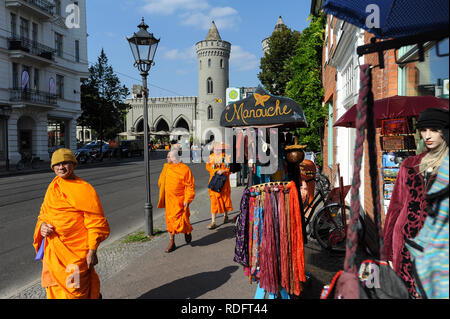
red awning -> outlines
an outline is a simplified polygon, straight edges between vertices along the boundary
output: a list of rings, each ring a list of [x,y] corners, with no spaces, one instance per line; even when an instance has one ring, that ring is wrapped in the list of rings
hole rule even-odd
[[[428,108],[442,108],[448,110],[449,108],[449,100],[435,97],[433,96],[399,96],[394,96],[374,101],[374,115],[376,122],[376,127],[381,127],[381,119],[412,117],[417,117],[424,110]],[[357,113],[355,104],[335,122],[334,126],[347,127],[355,127],[356,115]]]

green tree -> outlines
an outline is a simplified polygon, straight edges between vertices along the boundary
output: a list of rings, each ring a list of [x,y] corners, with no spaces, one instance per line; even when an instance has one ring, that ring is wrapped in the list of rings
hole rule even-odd
[[[310,25],[303,30],[295,53],[289,61],[287,68],[292,76],[286,87],[286,92],[287,96],[297,101],[303,109],[309,128],[297,128],[295,133],[299,138],[299,143],[307,145],[308,150],[317,152],[321,150],[321,137],[323,133],[324,123],[328,111],[322,105],[324,91],[321,80],[322,60],[322,49],[324,41],[325,20],[325,16],[309,16]]]
[[[114,72],[112,67],[108,63],[108,59],[103,49],[96,63],[89,68],[90,77],[81,83],[81,107],[82,113],[78,120],[78,125],[87,126],[94,130],[98,135],[98,139],[102,140],[107,139],[114,139],[122,129],[123,125],[124,115],[131,106],[124,102],[129,93],[128,88],[124,85],[122,86],[118,77]]]
[[[260,67],[261,71],[258,75],[258,78],[266,90],[272,94],[281,96],[285,95],[286,85],[292,77],[292,70],[286,67],[288,62],[296,50],[299,43],[300,33],[299,31],[292,30],[283,25],[280,30],[275,30],[268,40],[269,49],[260,60]]]

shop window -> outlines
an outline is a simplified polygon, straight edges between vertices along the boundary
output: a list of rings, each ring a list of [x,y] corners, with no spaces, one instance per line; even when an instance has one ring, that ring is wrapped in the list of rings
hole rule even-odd
[[[47,127],[48,135],[48,144],[49,152],[53,152],[57,149],[59,148],[66,147],[66,126],[65,121],[56,119],[50,119],[49,118]]]
[[[431,95],[439,97],[448,98],[448,94],[445,90],[444,83],[448,81],[449,73],[449,60],[447,56],[441,57],[437,55],[437,49],[435,44],[425,47],[424,58],[423,62],[416,61],[407,63],[400,67],[399,78],[399,93],[409,96],[420,96]],[[417,46],[410,46],[403,50],[399,50],[398,60],[406,62],[418,59],[418,51]],[[449,53],[449,42],[448,38],[439,43],[439,54]]]

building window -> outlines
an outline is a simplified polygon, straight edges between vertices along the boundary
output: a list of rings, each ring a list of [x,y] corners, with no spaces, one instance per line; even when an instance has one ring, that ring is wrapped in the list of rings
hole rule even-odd
[[[333,105],[330,101],[328,104],[328,140],[327,138],[328,143],[327,150],[328,155],[328,159],[327,163],[330,168],[333,168],[333,153],[334,149],[333,142]]]
[[[199,68],[201,71],[202,67],[202,62],[200,59],[199,64]]]
[[[16,15],[13,13],[12,12],[10,16],[11,18],[11,35],[14,39],[16,36],[17,24]]]
[[[63,55],[63,35],[60,34],[55,32],[55,46],[56,54],[58,57],[62,57]]]
[[[76,62],[80,62],[79,49],[80,51],[79,44],[80,44],[79,40],[75,40],[75,60]]]
[[[19,87],[18,76],[19,78],[19,67],[17,63],[13,63],[12,66],[12,81],[13,89],[18,89]]]
[[[56,94],[60,99],[64,98],[64,76],[58,75],[56,75]]]
[[[208,94],[212,94],[213,92],[213,82],[211,78],[209,77],[207,80],[207,92]]]
[[[212,67],[211,66],[211,59],[208,59],[208,68]]]
[[[35,68],[34,71],[34,90],[39,91],[39,69]]]
[[[222,68],[223,70],[224,66],[223,59],[220,59],[220,68]]]
[[[55,13],[56,15],[61,16],[61,1],[59,0],[54,0],[55,6]]]
[[[28,66],[22,66],[21,83],[21,88],[24,90],[28,90],[31,88],[30,77],[31,79],[30,71],[30,67]],[[27,80],[26,84],[24,83],[23,83],[23,72],[27,72],[28,76],[28,82]]]
[[[21,39],[29,39],[29,21],[23,18],[20,18],[20,35]]]
[[[207,109],[207,112],[208,120],[212,120],[213,118],[213,109],[211,105],[209,105]]]

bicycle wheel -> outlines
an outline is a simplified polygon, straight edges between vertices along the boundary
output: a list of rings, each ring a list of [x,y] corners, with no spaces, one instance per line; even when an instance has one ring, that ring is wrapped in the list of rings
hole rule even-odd
[[[16,169],[18,170],[22,170],[23,169],[25,165],[23,160],[20,160],[16,165]]]
[[[342,214],[341,205],[338,203],[331,203],[324,207],[322,207],[316,216],[313,225],[313,229],[316,239],[321,247],[326,250],[341,253],[346,251],[346,235],[342,219]],[[358,236],[360,241],[364,238],[365,232],[365,226],[363,217],[359,215],[359,221],[357,227]],[[350,220],[350,207],[345,205],[346,223],[348,227]]]

